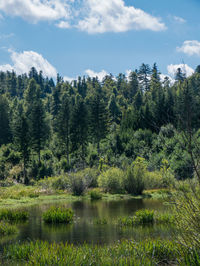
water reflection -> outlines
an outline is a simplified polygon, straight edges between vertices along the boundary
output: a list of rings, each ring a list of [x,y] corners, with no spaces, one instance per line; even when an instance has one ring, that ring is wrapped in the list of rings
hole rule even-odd
[[[42,213],[51,206],[58,206],[58,204],[50,204],[34,206],[29,208],[30,216],[29,222],[25,224],[21,224],[18,226],[20,231],[15,241],[33,240],[37,239],[46,240],[50,242],[58,242],[62,241],[77,244],[85,242],[97,244],[108,244],[121,239],[142,239],[150,237],[153,238],[169,238],[172,229],[165,226],[155,226],[131,228],[119,227],[112,221],[117,219],[116,218],[133,214],[136,210],[145,208],[163,211],[167,208],[161,201],[150,199],[131,199],[127,200],[99,201],[79,201],[68,203],[63,203],[62,206],[73,208],[75,215],[75,222],[71,225],[46,225],[42,220]],[[92,222],[97,218],[103,219],[104,218],[108,219],[108,224],[104,225],[97,225]]]

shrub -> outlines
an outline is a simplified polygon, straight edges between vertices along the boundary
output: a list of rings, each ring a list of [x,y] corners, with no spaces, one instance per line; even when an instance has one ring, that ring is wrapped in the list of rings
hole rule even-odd
[[[27,220],[29,216],[28,212],[21,210],[17,210],[5,209],[1,209],[0,212],[0,220],[13,221],[17,222],[21,221],[25,221]]]
[[[89,188],[93,188],[98,186],[98,184],[97,180],[100,173],[98,169],[92,168],[87,168],[81,171],[81,172],[85,177],[86,182]]]
[[[144,189],[144,181],[146,174],[146,166],[144,158],[138,157],[137,158],[127,170],[126,172],[126,176],[124,181],[126,191],[131,194],[138,195],[142,194],[142,193]]]
[[[90,192],[90,196],[91,200],[97,200],[102,199],[102,194],[97,190],[93,190]]]
[[[67,224],[72,222],[74,214],[72,210],[70,209],[58,207],[52,207],[44,213],[43,214],[43,219],[45,223],[50,223],[54,224],[59,223],[67,223]]]
[[[124,172],[118,168],[111,168],[101,174],[98,178],[98,185],[103,188],[106,192],[115,193],[123,193],[124,191],[124,181],[123,183],[124,176]]]
[[[2,221],[0,223],[0,236],[6,236],[11,235],[17,233],[18,230],[16,226],[14,225],[12,225],[6,222]]]
[[[79,173],[75,173],[70,175],[69,178],[69,185],[71,192],[72,190],[73,195],[78,196],[83,195],[83,194],[88,186],[87,182],[84,175],[80,172]]]
[[[70,183],[69,182],[69,178],[66,174],[65,176],[62,176],[55,178],[52,179],[52,183],[51,185],[53,189],[61,190],[65,190],[69,188]]]

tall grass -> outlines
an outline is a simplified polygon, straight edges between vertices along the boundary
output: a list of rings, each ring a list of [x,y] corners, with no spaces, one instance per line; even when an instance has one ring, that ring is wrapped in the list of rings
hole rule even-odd
[[[6,222],[2,221],[0,223],[0,236],[7,236],[17,233],[18,231],[17,227],[14,225],[12,225]]]
[[[155,224],[153,223],[160,224],[173,224],[175,221],[175,217],[173,214],[165,213],[159,213],[155,212],[152,210],[143,209],[136,212],[135,213],[133,216],[122,217],[118,219],[117,224],[120,226],[132,226],[148,224]]]
[[[16,222],[25,221],[28,219],[29,215],[27,211],[20,210],[6,209],[0,209],[0,220],[4,220],[12,222]]]
[[[38,241],[11,245],[5,248],[3,254],[4,260],[12,260],[12,262],[23,262],[23,265],[60,265],[58,266],[67,265],[159,265],[177,265],[180,261],[185,261],[189,253],[186,249],[182,253],[182,247],[178,244],[176,242],[156,240],[157,241],[147,240],[139,242],[131,241],[122,241],[109,246],[97,246],[84,244],[80,246],[75,246],[72,244],[64,243],[57,244],[55,243],[51,244],[47,242]]]
[[[73,219],[74,214],[72,210],[70,209],[59,207],[52,207],[44,213],[43,214],[43,219],[45,223],[50,223],[54,224],[61,223],[70,223],[74,220]]]

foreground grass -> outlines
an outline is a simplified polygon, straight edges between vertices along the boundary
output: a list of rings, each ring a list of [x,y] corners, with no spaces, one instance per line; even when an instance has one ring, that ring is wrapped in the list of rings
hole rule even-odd
[[[51,244],[47,242],[40,241],[23,243],[24,244],[15,244],[4,248],[3,257],[3,264],[19,263],[23,263],[23,265],[60,265],[58,266],[67,265],[159,265],[167,264],[172,265],[197,265],[196,262],[200,262],[200,258],[197,252],[195,257],[192,252],[182,247],[176,242],[155,240],[157,241],[146,240],[146,241],[137,242],[133,241],[125,241],[119,242],[110,246],[97,246],[84,244],[80,246],[75,246],[72,244],[64,243],[57,244],[55,243]]]

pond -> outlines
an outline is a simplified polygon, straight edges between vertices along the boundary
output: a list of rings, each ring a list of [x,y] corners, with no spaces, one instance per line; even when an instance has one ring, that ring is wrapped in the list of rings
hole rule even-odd
[[[106,200],[92,201],[89,200],[55,204],[46,204],[38,205],[27,208],[27,209],[30,214],[29,221],[22,224],[18,224],[19,230],[19,234],[13,239],[7,242],[31,240],[46,240],[50,242],[66,242],[77,244],[85,243],[102,244],[109,244],[122,239],[133,239],[138,240],[148,238],[170,238],[173,229],[171,227],[155,225],[142,227],[143,226],[131,227],[119,227],[114,222],[120,217],[133,215],[136,210],[143,209],[150,209],[160,211],[164,211],[168,208],[161,200],[149,199],[133,199],[125,200],[120,200],[104,201]],[[72,208],[75,214],[74,223],[70,225],[46,225],[42,219],[42,213],[52,206],[60,206],[60,205],[68,208]],[[94,219],[101,219],[106,218],[109,224],[101,225],[94,224]]]

